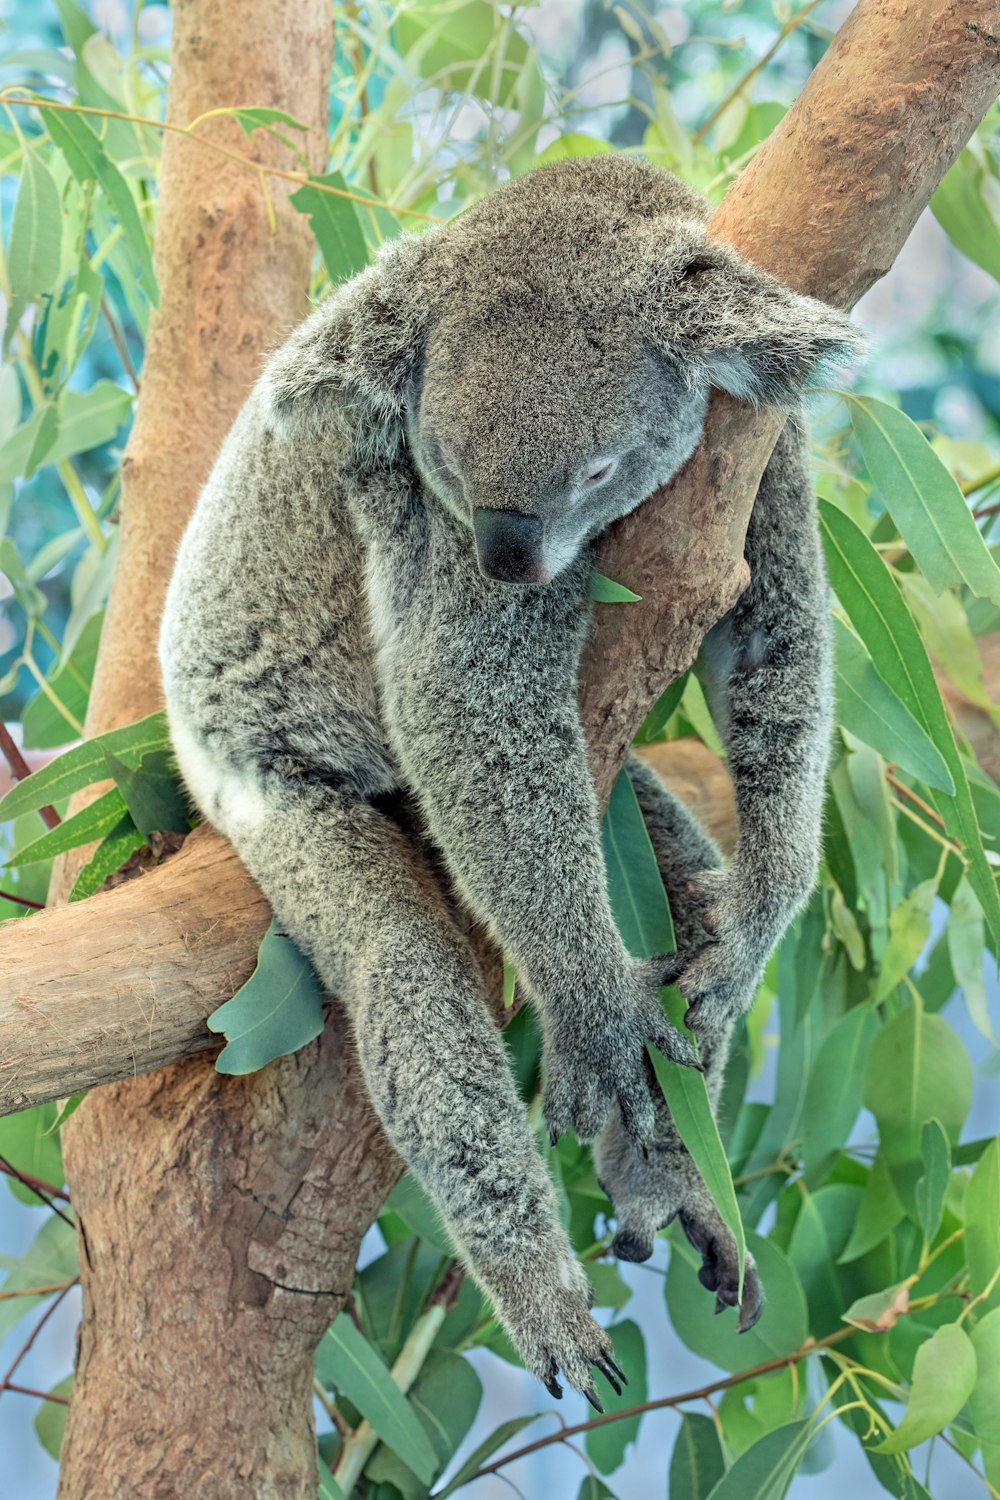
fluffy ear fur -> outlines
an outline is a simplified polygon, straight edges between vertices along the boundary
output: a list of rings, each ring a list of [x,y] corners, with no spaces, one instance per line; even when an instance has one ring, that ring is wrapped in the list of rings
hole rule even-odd
[[[821,366],[845,361],[863,351],[862,336],[846,315],[813,298],[794,293],[726,245],[711,239],[698,225],[691,224],[688,233],[671,234],[668,250],[652,236],[646,247],[649,275],[648,328],[653,342],[681,366],[702,374],[710,383],[738,397],[778,407],[790,404]]]
[[[265,374],[270,421],[281,435],[321,441],[333,426],[350,436],[355,462],[365,469],[385,467],[397,458],[402,442],[402,418],[406,390],[421,358],[434,307],[433,291],[423,273],[439,231],[432,229],[421,235],[403,236],[385,245],[372,265],[335,292],[294,332],[269,363]]]

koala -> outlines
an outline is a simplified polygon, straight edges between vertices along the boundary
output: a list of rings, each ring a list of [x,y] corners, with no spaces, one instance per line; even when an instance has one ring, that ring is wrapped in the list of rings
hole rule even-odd
[[[612,1342],[591,1316],[587,1280],[574,1258],[489,1006],[468,934],[477,923],[504,949],[537,1009],[543,1037],[543,1113],[553,1142],[567,1128],[589,1143],[617,1215],[616,1254],[641,1260],[674,1215],[704,1259],[700,1278],[721,1307],[737,1303],[736,1249],[650,1080],[645,1043],[684,1063],[699,1063],[690,1041],[669,1024],[658,995],[667,981],[680,985],[712,1093],[718,1092],[732,1023],[751,1005],[766,959],[815,879],[832,697],[828,600],[800,420],[789,420],[761,483],[746,539],[751,585],[704,642],[704,668],[736,791],[740,841],[728,866],[685,808],[637,761],[628,766],[671,899],[680,946],[673,957],[639,961],[627,953],[608,906],[596,801],[577,709],[577,670],[592,608],[589,588],[602,531],[678,472],[699,442],[711,386],[790,411],[816,366],[853,350],[856,336],[842,314],[789,291],[706,233],[709,203],[670,174],[633,158],[611,155],[547,165],[504,186],[446,225],[387,243],[373,265],[332,293],[271,357],[225,441],[180,547],[161,632],[162,677],[176,758],[194,801],[233,844],[282,924],[347,1010],[370,1097],[393,1144],[435,1202],[453,1241],[529,1369],[557,1396],[560,1376],[598,1405],[593,1368],[620,1389]],[[763,1294],[749,1262],[739,1327],[755,1322]]]

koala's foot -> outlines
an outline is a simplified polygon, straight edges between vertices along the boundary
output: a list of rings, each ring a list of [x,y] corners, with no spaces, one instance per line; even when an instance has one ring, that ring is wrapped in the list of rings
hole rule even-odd
[[[559,1373],[599,1411],[603,1410],[594,1381],[594,1369],[602,1375],[617,1395],[628,1381],[615,1360],[613,1343],[608,1333],[599,1326],[589,1312],[592,1299],[589,1282],[577,1261],[566,1260],[560,1265],[546,1265],[541,1279],[522,1268],[499,1277],[491,1273],[487,1279],[496,1312],[529,1371],[558,1399],[563,1393]]]
[[[545,1083],[543,1110],[552,1141],[570,1127],[580,1141],[593,1141],[617,1111],[627,1136],[639,1143],[646,1142],[654,1130],[655,1110],[647,1068],[646,1042],[652,1042],[672,1061],[701,1068],[695,1048],[669,1020],[658,1001],[664,973],[673,970],[673,955],[663,958],[634,961],[627,994],[618,1005],[580,1006],[547,1038],[544,1057]]]
[[[726,870],[706,870],[687,884],[686,895],[700,927],[701,946],[696,940],[672,956],[664,982],[677,984],[688,1005],[684,1023],[701,1036],[714,1035],[751,1009],[770,952],[781,935],[782,924],[756,910],[746,882],[732,866]]]
[[[618,1229],[611,1247],[617,1258],[634,1262],[646,1261],[652,1254],[655,1234],[678,1216],[688,1240],[703,1258],[698,1278],[703,1286],[716,1294],[716,1309],[740,1305],[738,1330],[743,1333],[757,1322],[763,1306],[763,1292],[752,1255],[745,1258],[743,1298],[739,1303],[738,1253],[735,1239],[719,1214],[688,1152],[677,1136],[665,1107],[658,1110],[658,1130],[646,1153],[637,1150],[617,1120],[612,1121],[595,1146],[594,1158],[600,1184],[614,1202]]]

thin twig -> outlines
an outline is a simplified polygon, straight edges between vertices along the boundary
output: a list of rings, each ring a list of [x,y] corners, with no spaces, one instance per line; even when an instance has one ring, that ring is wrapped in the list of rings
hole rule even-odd
[[[123,333],[118,326],[109,303],[106,297],[101,297],[101,310],[108,326],[109,331],[124,369],[132,383],[136,394],[140,392],[140,381],[127,347]]]
[[[2,1389],[12,1392],[18,1393],[66,1406],[70,1404],[68,1397],[11,1382]]]
[[[468,1484],[538,1450],[590,1430],[648,1412],[706,1400],[715,1393],[768,1373],[791,1366],[815,1353],[820,1352],[850,1337],[858,1331],[852,1327],[838,1330],[820,1340],[810,1340],[799,1349],[785,1356],[767,1361],[699,1388],[672,1396],[653,1400],[606,1414],[585,1422],[569,1426],[535,1441],[479,1469],[466,1480]]]
[[[44,1296],[67,1290],[79,1279],[74,1277],[72,1280],[48,1285],[0,1291],[0,1301],[29,1296]]]
[[[39,1333],[67,1295],[72,1286],[78,1281],[78,1277],[63,1288],[45,1310],[33,1327],[25,1342],[21,1347],[0,1383],[0,1395],[7,1389],[11,1389],[11,1378],[33,1345]]]
[[[0,898],[4,899],[23,906],[39,910],[45,909],[44,903],[40,903],[0,889]]]
[[[15,1178],[71,1227],[75,1229],[74,1221],[52,1201],[55,1196],[66,1198],[65,1194],[50,1188],[48,1184],[43,1184],[37,1179],[22,1173],[4,1156],[0,1155],[0,1170]]]
[[[15,780],[22,781],[31,775],[31,768],[4,723],[0,722],[0,751],[3,755]],[[47,805],[38,809],[39,814],[49,830],[59,826],[61,819],[53,807]]]

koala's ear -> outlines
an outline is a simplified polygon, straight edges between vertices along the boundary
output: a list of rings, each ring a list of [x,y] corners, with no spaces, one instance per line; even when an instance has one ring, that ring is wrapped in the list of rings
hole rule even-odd
[[[264,378],[269,416],[278,433],[288,436],[321,436],[326,428],[346,422],[360,461],[383,462],[392,460],[402,439],[402,420],[407,387],[420,363],[433,311],[433,282],[425,273],[439,231],[432,229],[421,235],[403,236],[385,245],[372,265],[332,294],[291,336],[269,361]]]
[[[655,264],[651,316],[653,341],[684,365],[694,366],[710,383],[738,397],[758,403],[781,406],[791,403],[823,365],[841,363],[863,352],[863,337],[846,315],[813,298],[794,293],[723,244],[700,231]]]

